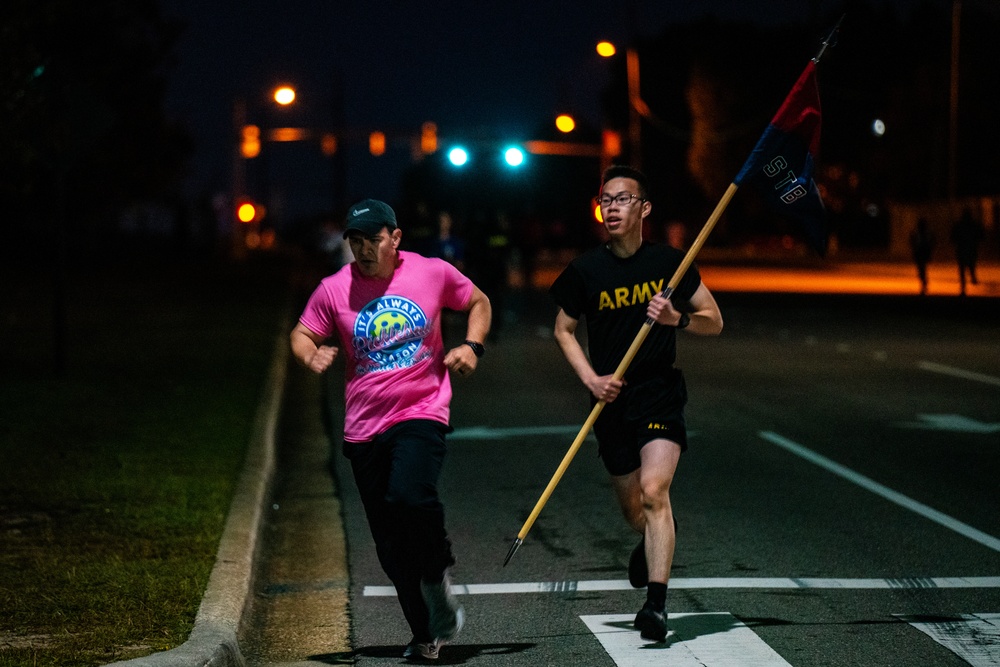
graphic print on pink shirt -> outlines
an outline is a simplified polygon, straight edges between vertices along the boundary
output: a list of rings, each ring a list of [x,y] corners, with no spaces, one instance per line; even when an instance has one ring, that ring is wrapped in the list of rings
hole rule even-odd
[[[390,370],[409,367],[433,355],[433,351],[423,344],[424,338],[431,334],[431,328],[424,311],[413,301],[402,296],[386,295],[377,298],[365,305],[358,314],[354,322],[352,343],[357,364],[355,371],[358,376]]]

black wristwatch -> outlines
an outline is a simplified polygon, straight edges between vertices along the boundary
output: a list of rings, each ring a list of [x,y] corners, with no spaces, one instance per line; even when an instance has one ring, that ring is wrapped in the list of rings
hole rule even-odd
[[[472,348],[477,358],[481,358],[485,353],[485,349],[484,344],[469,340],[465,340],[464,344]]]
[[[682,313],[677,325],[676,326],[677,329],[683,329],[687,327],[690,323],[690,315],[687,313]]]

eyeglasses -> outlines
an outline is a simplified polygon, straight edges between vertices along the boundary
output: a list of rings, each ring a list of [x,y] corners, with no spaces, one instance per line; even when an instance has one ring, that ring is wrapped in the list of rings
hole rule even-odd
[[[630,205],[635,198],[643,203],[647,199],[634,194],[626,193],[620,193],[614,196],[605,194],[595,198],[595,201],[603,208],[608,208],[614,203],[621,207],[625,207]]]

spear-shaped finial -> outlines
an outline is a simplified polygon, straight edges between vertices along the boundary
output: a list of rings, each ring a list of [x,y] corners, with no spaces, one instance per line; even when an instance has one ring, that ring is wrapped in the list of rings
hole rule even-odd
[[[505,567],[509,562],[523,542],[523,538],[518,537],[514,541],[510,548],[504,561],[503,566]]]
[[[823,41],[820,49],[816,56],[811,60],[817,64],[825,53],[827,49],[836,45],[838,33],[841,25],[844,19],[845,15],[842,15],[828,35]]]

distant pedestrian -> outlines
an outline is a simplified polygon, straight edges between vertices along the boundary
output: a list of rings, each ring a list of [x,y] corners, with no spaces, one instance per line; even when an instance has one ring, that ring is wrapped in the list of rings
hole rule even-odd
[[[507,316],[510,259],[513,245],[510,233],[510,220],[505,212],[499,211],[494,216],[484,217],[481,224],[476,224],[476,234],[471,238],[470,259],[470,268],[477,283],[491,300],[495,315],[490,334],[490,341],[497,342]]]
[[[974,286],[978,284],[976,269],[979,245],[985,234],[982,224],[973,217],[969,209],[965,209],[959,219],[952,228],[951,235],[951,240],[955,247],[956,257],[958,266],[960,282],[960,295],[966,295],[966,275]]]
[[[431,256],[440,258],[464,272],[465,266],[465,241],[455,234],[453,217],[446,211],[442,211],[438,214],[437,223],[437,233],[431,244]]]
[[[933,234],[929,230],[926,218],[921,217],[918,221],[915,229],[911,232],[909,240],[913,259],[917,269],[918,278],[920,282],[920,295],[926,295],[928,288],[928,280],[927,267],[933,252],[934,242]]]
[[[686,239],[687,232],[685,224],[679,220],[674,220],[667,224],[667,234],[666,236],[667,244],[675,248],[683,250],[687,246]]]
[[[440,211],[437,216],[437,233],[429,240],[428,251],[428,256],[444,260],[465,274],[466,262],[466,245],[464,240],[456,234],[454,221],[450,213],[446,211]],[[442,328],[444,339],[446,343],[461,334],[461,323],[457,312],[446,310],[442,315]],[[489,296],[481,282],[476,280],[477,284]],[[491,308],[496,306],[491,298]]]
[[[349,243],[343,234],[343,228],[335,221],[331,219],[324,221],[320,229],[319,247],[325,261],[325,268],[332,274],[345,265],[349,264],[353,259]]]
[[[350,461],[381,566],[395,586],[400,606],[413,634],[403,657],[417,659],[437,659],[440,646],[455,637],[462,627],[464,613],[450,591],[449,567],[455,563],[436,484],[445,458],[452,389],[448,371],[466,376],[476,369],[491,322],[491,305],[484,293],[456,268],[441,260],[398,249],[402,236],[393,209],[381,201],[368,199],[350,208],[344,230],[356,260],[322,281],[312,294],[289,340],[297,362],[318,374],[326,372],[343,349],[346,381],[343,453]],[[446,351],[440,326],[443,308],[467,313],[466,341]]]

